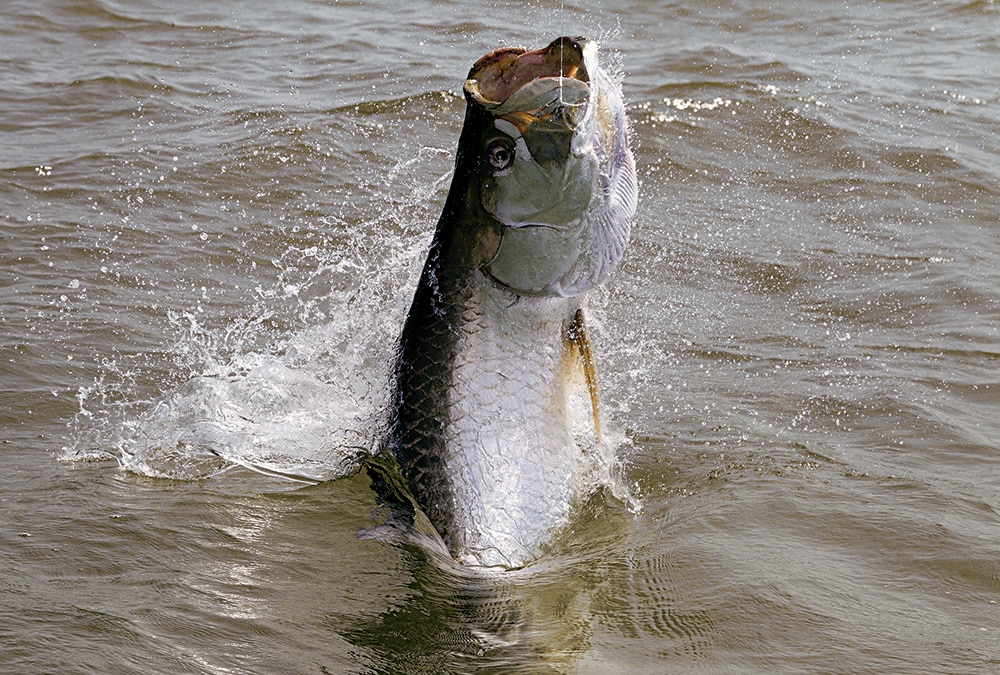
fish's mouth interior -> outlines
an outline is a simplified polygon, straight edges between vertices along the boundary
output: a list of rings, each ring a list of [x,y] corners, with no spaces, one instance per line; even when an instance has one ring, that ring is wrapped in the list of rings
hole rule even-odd
[[[527,51],[521,48],[501,48],[488,54],[475,63],[469,74],[469,80],[479,98],[496,105],[504,103],[514,94],[533,81],[548,78],[570,79],[589,84],[590,78],[584,63],[583,48],[584,38],[574,38],[560,37],[542,49]]]

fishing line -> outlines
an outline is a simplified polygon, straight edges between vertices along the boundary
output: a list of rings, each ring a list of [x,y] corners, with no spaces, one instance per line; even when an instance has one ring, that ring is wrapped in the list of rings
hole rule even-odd
[[[564,58],[567,41],[568,30],[566,30],[567,23],[566,16],[565,0],[560,0],[559,18],[560,22],[563,26],[559,40],[559,50],[560,54],[559,61],[558,92],[558,102],[561,109],[578,107],[586,104],[577,101],[570,102],[565,99],[564,94],[564,87],[565,71]]]
[[[566,30],[561,31],[563,37],[560,38],[560,59],[559,82],[559,102],[561,106],[565,106],[566,104],[563,93],[564,53]],[[565,0],[560,0],[560,12],[559,17],[565,28]]]

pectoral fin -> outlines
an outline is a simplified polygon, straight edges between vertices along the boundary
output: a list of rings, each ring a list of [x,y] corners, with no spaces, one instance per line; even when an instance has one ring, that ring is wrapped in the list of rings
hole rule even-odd
[[[586,328],[583,309],[578,307],[572,320],[567,326],[564,336],[564,344],[574,352],[582,367],[590,399],[593,419],[598,442],[600,442],[601,438],[599,407],[599,392],[595,364],[590,340]]]

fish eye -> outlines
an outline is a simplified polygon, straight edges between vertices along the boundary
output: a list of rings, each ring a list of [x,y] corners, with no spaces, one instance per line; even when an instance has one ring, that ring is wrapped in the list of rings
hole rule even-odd
[[[515,151],[512,142],[507,139],[498,139],[493,140],[487,145],[486,152],[487,160],[494,171],[503,171],[510,168],[514,160]]]

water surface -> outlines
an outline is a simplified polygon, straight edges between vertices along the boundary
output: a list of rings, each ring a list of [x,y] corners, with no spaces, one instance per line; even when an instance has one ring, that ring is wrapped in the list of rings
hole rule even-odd
[[[0,447],[6,468],[0,480],[0,669],[11,672],[310,673],[989,672],[1000,667],[1000,336],[1000,69],[1000,6],[992,2],[792,2],[446,3],[293,2],[262,9],[231,3],[14,2],[0,29]],[[506,575],[463,570],[387,526],[356,460],[379,443],[389,359],[446,189],[464,107],[459,90],[471,62],[499,44],[543,45],[558,34],[595,35],[624,84],[643,189],[624,265],[590,301],[605,415],[621,484],[596,493],[538,563]],[[310,485],[259,475],[241,463],[323,480]]]

